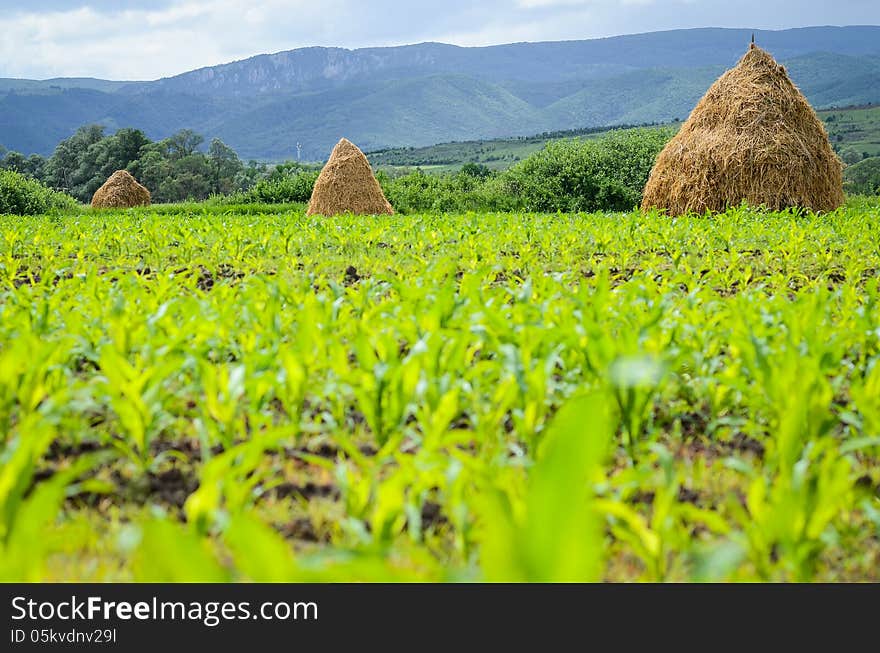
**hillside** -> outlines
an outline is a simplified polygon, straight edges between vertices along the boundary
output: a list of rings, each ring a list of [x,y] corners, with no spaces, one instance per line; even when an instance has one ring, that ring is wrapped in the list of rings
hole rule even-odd
[[[608,128],[600,128],[593,130],[576,130],[521,137],[451,142],[416,148],[412,147],[381,149],[367,153],[374,167],[390,171],[418,167],[428,172],[446,172],[458,169],[465,163],[471,162],[484,165],[494,170],[503,170],[542,148],[548,141],[560,138],[593,138],[608,132]],[[880,156],[880,106],[874,107],[854,107],[822,111],[817,112],[826,127],[835,150],[846,160],[853,161],[872,156]],[[668,126],[677,126],[676,122]]]
[[[853,110],[835,110],[820,113],[835,147],[846,160],[880,156],[880,106],[876,107],[864,107]]]
[[[293,157],[300,142],[304,159],[321,160],[343,133],[366,149],[426,145],[447,141],[490,139],[604,125],[666,122],[686,115],[714,78],[725,68],[735,64],[751,37],[752,30],[700,29],[662,32],[582,41],[523,43],[477,48],[431,43],[397,47],[348,50],[337,48],[307,48],[259,56],[150,82],[114,82],[92,79],[0,80],[0,143],[9,149],[46,154],[83,123],[102,123],[112,129],[126,125],[143,129],[151,138],[163,138],[180,129],[191,128],[210,138],[220,137],[244,157],[271,161]],[[756,31],[756,40],[789,67],[793,78],[817,108],[880,103],[880,27],[818,27],[771,32]]]

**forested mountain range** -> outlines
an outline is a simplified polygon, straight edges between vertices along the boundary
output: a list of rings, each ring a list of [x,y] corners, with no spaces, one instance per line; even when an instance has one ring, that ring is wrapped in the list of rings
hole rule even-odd
[[[132,82],[89,79],[20,80],[0,78],[0,144],[13,151],[46,154],[83,124],[100,123],[110,130],[131,126],[158,140],[186,127],[204,135],[207,142],[217,136],[247,159],[280,160],[300,157],[320,161],[343,134],[366,150],[396,146],[420,146],[439,142],[522,135],[603,125],[663,122],[685,117],[713,80],[745,52],[753,30],[707,28],[649,33],[591,40],[516,44],[471,48],[435,43],[367,49],[303,48],[205,68],[154,81]],[[754,31],[757,42],[788,67],[791,76],[817,108],[880,103],[880,26],[804,28],[780,31]]]

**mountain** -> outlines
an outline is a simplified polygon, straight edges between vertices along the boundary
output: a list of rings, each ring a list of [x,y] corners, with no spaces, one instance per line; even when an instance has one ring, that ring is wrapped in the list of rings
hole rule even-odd
[[[322,160],[339,137],[345,134],[365,149],[428,145],[436,142],[501,137],[603,125],[665,121],[685,117],[713,80],[745,52],[753,30],[707,28],[659,32],[591,40],[513,44],[473,48],[436,43],[352,50],[314,47],[263,55],[148,82],[119,82],[91,79],[16,80],[0,78],[0,142],[9,149],[46,154],[82,124],[98,122],[112,129],[124,126],[140,127],[152,138],[163,138],[182,128],[192,128],[209,138],[220,137],[246,158],[274,160],[293,157],[299,142],[305,159]],[[816,27],[777,31],[754,31],[757,42],[788,67],[792,77],[817,108],[880,102],[880,26],[850,27]]]

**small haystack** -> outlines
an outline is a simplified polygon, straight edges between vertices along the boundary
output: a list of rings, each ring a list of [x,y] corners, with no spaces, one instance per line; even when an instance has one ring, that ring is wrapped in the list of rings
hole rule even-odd
[[[659,155],[645,188],[642,209],[663,208],[672,216],[690,212],[723,211],[742,202],[775,210],[797,207],[820,211],[831,211],[843,204],[842,165],[832,149],[825,128],[801,92],[790,80],[785,69],[763,50],[753,45],[744,57],[712,85],[680,130]]]
[[[113,173],[110,177],[93,195],[91,206],[97,208],[126,208],[151,205],[151,197],[148,189],[138,183],[132,175],[123,169]]]
[[[385,197],[366,157],[361,150],[347,139],[343,138],[335,146],[328,161],[322,170],[315,184],[307,211],[307,215],[316,215],[331,216],[344,213],[365,215],[394,214],[393,209]]]

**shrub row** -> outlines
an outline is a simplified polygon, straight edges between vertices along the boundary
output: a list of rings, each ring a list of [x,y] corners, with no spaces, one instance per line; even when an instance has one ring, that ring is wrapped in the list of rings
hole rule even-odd
[[[38,181],[11,170],[0,170],[0,214],[33,215],[43,214],[57,209],[71,209],[77,206],[76,200],[68,195],[53,190]]]
[[[419,169],[396,178],[380,170],[377,177],[388,199],[399,213],[432,211],[447,212],[522,210],[538,212],[567,211],[628,211],[640,203],[642,190],[658,153],[672,135],[672,130],[643,128],[617,131],[597,139],[570,139],[550,142],[546,147],[502,173],[494,173],[484,166],[467,163],[458,173],[441,175],[427,174]],[[214,199],[225,204],[308,202],[318,171],[291,165],[288,169],[279,168],[268,178],[258,182],[250,190]]]
[[[596,139],[569,139],[550,142],[545,148],[501,173],[493,173],[483,165],[467,164],[454,174],[430,175],[418,169],[405,175],[393,177],[381,170],[377,176],[389,201],[399,213],[490,211],[570,212],[627,211],[640,204],[642,190],[657,155],[672,134],[671,130],[643,128],[617,131]],[[296,163],[278,165],[267,177],[258,181],[249,190],[213,197],[213,203],[223,205],[278,204],[308,201],[319,171]],[[3,171],[0,175],[0,213],[36,214],[76,205],[74,199],[15,172]]]

